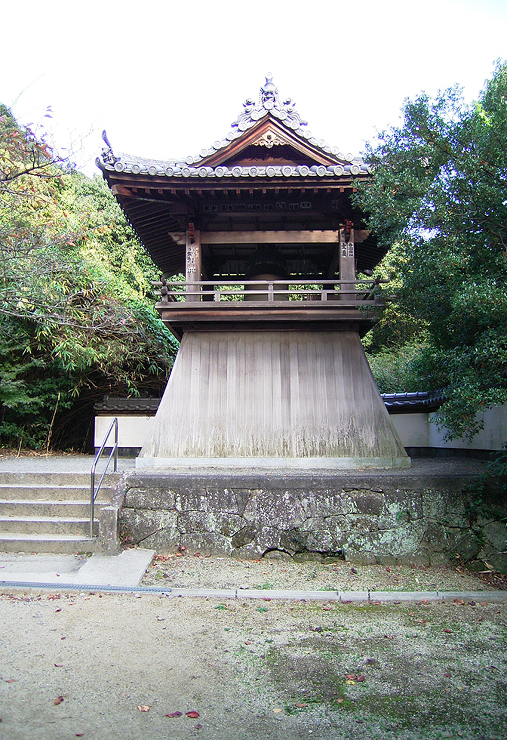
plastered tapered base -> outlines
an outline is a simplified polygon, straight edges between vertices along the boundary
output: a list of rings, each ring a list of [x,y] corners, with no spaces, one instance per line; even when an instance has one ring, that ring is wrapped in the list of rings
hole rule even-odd
[[[162,460],[202,459],[206,460],[231,458],[245,460],[274,459],[291,461],[312,459],[347,458],[377,464],[381,467],[406,467],[411,463],[392,425],[369,368],[358,334],[354,332],[304,332],[282,331],[254,332],[190,332],[185,334],[154,423],[153,429],[138,458],[138,467],[162,467]]]

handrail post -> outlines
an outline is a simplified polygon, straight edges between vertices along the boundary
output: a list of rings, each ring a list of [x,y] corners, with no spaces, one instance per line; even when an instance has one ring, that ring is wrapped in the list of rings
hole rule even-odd
[[[114,458],[114,472],[117,472],[118,464],[118,440],[119,436],[118,423],[118,419],[116,416],[114,420],[115,424],[115,435]]]
[[[111,423],[100,448],[96,455],[91,468],[90,489],[90,539],[93,539],[94,504],[112,457],[114,461],[114,472],[117,472],[118,462],[118,441],[119,437],[118,426],[118,419],[116,416]],[[95,489],[95,483],[96,467],[114,426],[115,432],[115,440],[114,445],[108,457],[105,468],[101,476],[97,486]]]

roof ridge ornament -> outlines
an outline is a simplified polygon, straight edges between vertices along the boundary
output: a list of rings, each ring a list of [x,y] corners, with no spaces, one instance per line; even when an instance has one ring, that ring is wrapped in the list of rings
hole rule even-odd
[[[102,159],[104,163],[113,165],[117,162],[121,160],[121,157],[114,155],[113,150],[108,138],[106,130],[103,130],[102,134],[102,138],[107,147],[102,149]]]
[[[269,113],[280,120],[285,122],[290,128],[297,129],[308,124],[301,117],[295,109],[295,103],[290,97],[280,103],[279,90],[273,82],[273,78],[271,73],[267,73],[265,77],[265,84],[260,88],[259,97],[259,101],[256,105],[251,98],[247,98],[243,104],[244,110],[232,124],[232,128],[237,128],[241,131],[245,131],[255,123]]]

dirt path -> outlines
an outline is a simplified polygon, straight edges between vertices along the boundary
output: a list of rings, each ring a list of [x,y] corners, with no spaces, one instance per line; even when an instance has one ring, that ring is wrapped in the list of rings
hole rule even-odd
[[[209,740],[291,740],[300,738],[369,740],[459,737],[476,740],[507,737],[507,605],[491,603],[340,604],[264,601],[181,599],[149,595],[54,594],[13,591],[0,595],[0,737],[10,740],[61,740],[78,737],[94,740],[186,740],[193,737]],[[186,712],[197,712],[199,717],[187,717]]]
[[[183,588],[243,588],[311,591],[315,590],[340,591],[360,591],[364,590],[391,591],[465,591],[492,590],[501,587],[501,583],[487,583],[463,566],[450,567],[355,565],[328,557],[327,562],[309,561],[296,563],[289,556],[285,559],[264,557],[258,560],[238,560],[228,557],[197,557],[194,552],[181,554],[157,555],[143,577],[142,584],[148,586]]]

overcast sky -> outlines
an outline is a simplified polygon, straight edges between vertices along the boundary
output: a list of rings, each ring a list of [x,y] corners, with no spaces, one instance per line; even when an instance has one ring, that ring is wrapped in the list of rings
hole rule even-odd
[[[507,0],[297,0],[277,0],[249,2],[214,0],[36,0],[0,0],[2,31],[2,64],[0,74],[0,101],[8,105],[23,124],[43,122],[51,131],[59,148],[82,144],[82,151],[73,154],[80,168],[93,175],[93,161],[102,148],[101,131],[106,128],[114,150],[160,159],[195,154],[228,132],[248,96],[256,99],[267,72],[271,72],[283,98],[291,97],[314,135],[341,150],[359,154],[378,129],[397,124],[403,100],[424,90],[431,95],[456,83],[463,87],[466,100],[473,101],[492,72],[496,58],[507,59]],[[52,107],[52,119],[43,118],[48,105]]]

